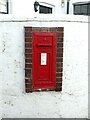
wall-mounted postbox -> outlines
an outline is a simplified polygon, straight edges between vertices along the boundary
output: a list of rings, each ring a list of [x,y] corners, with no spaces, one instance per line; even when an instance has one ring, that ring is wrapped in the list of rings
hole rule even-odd
[[[47,33],[42,32],[38,33],[40,32],[34,32],[33,35],[33,45],[32,56],[33,54],[32,61],[32,86],[34,89],[55,88],[56,86],[56,33],[52,32],[47,32]]]

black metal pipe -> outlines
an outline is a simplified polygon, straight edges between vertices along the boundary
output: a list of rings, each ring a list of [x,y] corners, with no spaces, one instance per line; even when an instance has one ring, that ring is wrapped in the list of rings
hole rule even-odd
[[[7,0],[7,14],[9,14],[9,4]]]
[[[67,1],[67,14],[69,14],[69,1]]]

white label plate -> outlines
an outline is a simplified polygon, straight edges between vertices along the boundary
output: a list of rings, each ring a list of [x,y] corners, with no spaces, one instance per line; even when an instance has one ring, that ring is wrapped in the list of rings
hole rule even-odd
[[[46,64],[47,60],[47,53],[41,53],[41,65],[46,65],[47,63]]]

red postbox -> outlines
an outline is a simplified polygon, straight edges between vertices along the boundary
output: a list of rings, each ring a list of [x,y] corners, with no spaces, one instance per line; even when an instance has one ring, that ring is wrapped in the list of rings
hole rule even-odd
[[[56,86],[56,33],[54,32],[34,32],[33,35],[33,42],[32,57],[32,87],[35,89],[42,89],[55,88]]]

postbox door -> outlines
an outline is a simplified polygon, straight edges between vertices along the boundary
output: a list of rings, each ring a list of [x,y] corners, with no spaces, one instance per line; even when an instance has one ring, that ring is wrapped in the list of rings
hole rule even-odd
[[[33,33],[33,54],[32,52],[33,56],[33,60],[32,62],[33,66],[32,70],[33,68],[33,73],[32,78],[33,88],[39,89],[46,88],[55,88],[56,84],[56,33]]]

